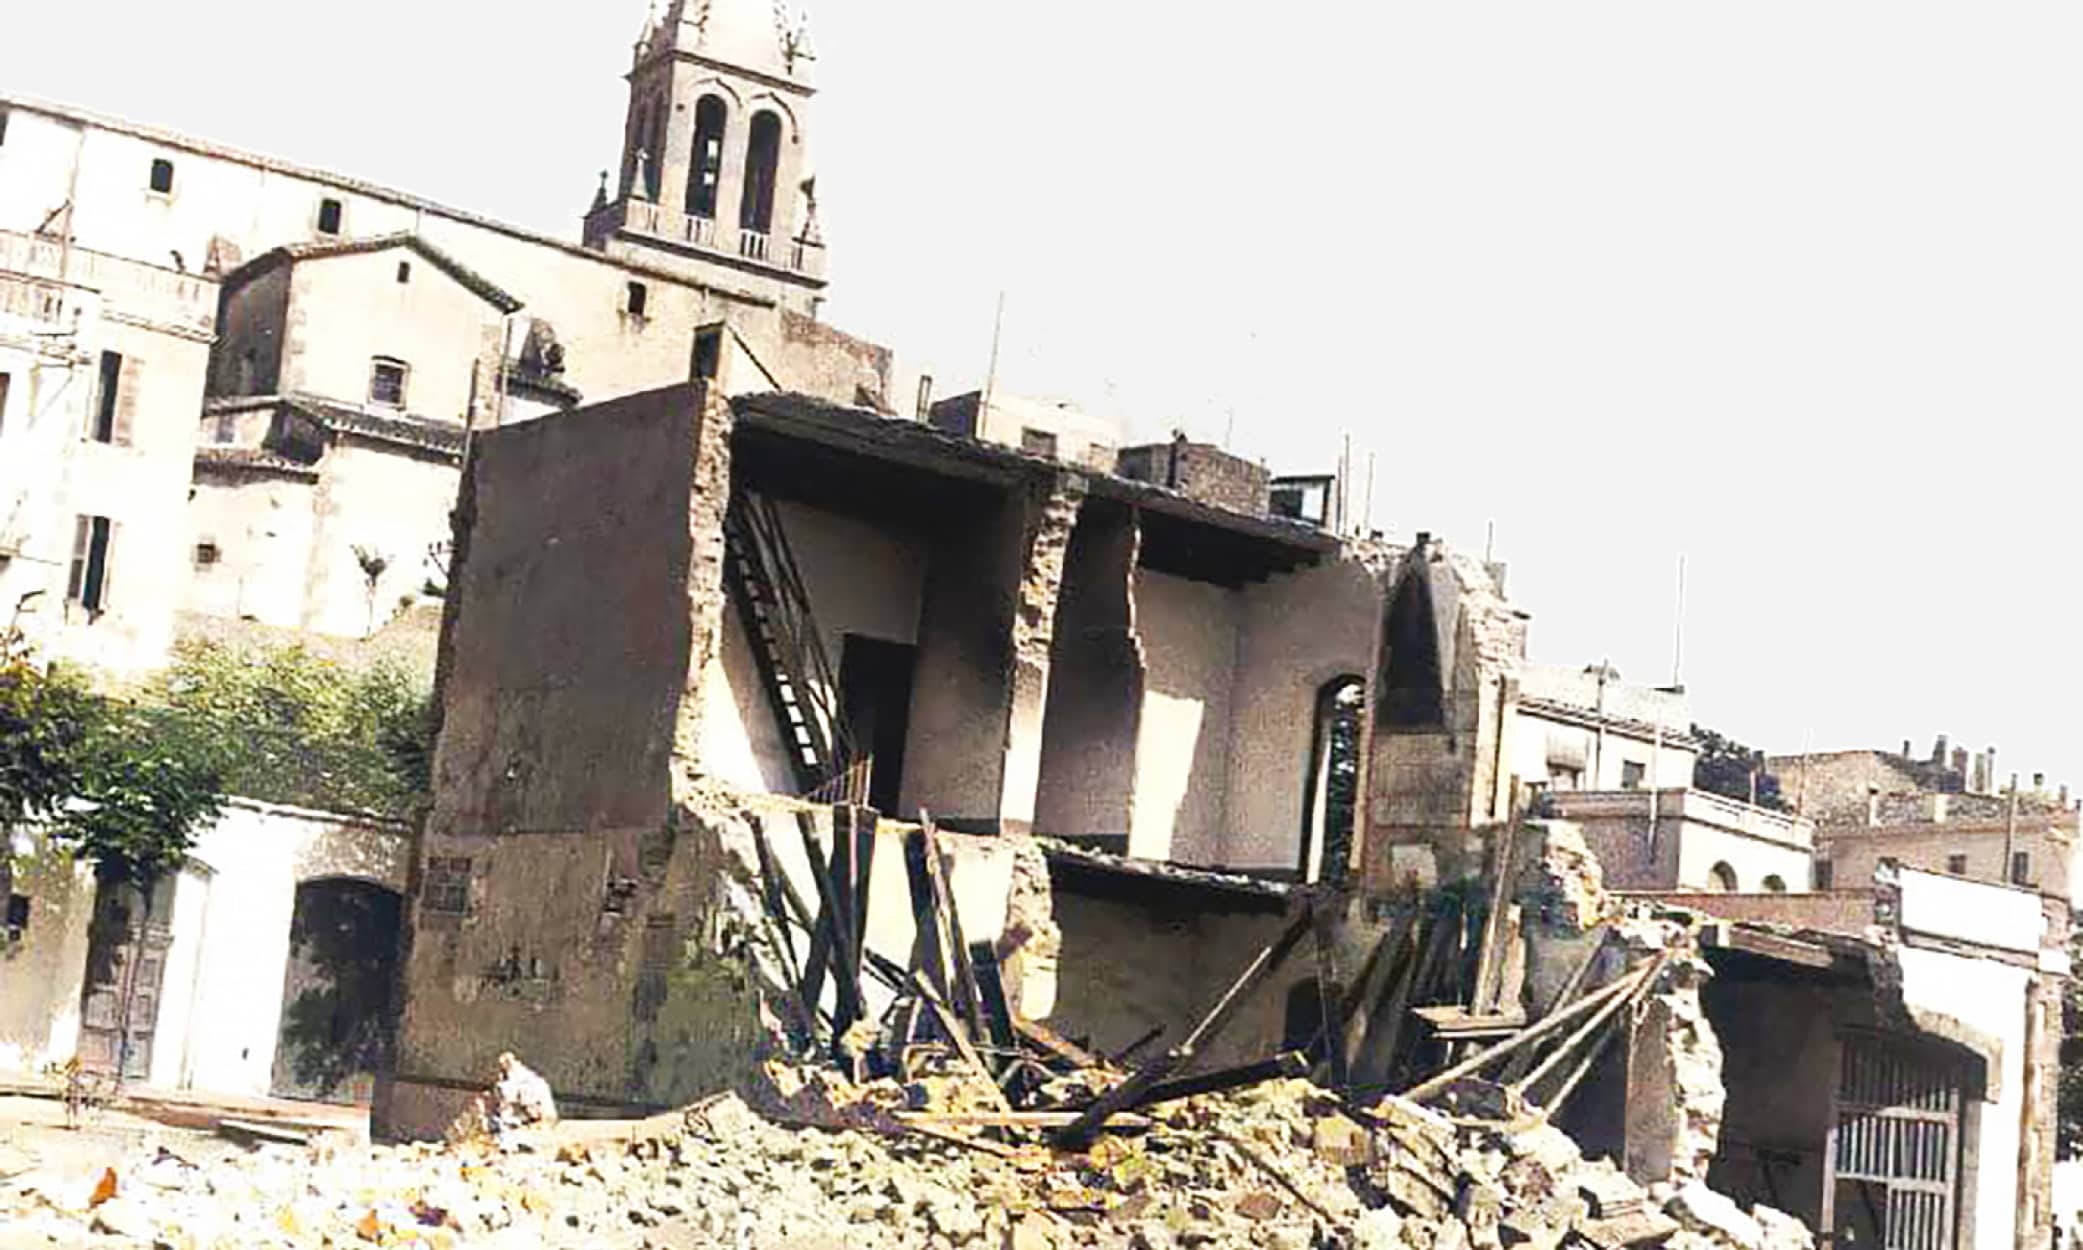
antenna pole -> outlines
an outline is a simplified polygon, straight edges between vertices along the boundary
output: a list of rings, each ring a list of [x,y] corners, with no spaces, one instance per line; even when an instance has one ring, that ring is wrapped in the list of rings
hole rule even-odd
[[[1677,564],[1676,599],[1676,612],[1672,680],[1672,689],[1682,689],[1683,640],[1685,619],[1685,590],[1686,556],[1680,552]]]
[[[989,419],[989,411],[995,388],[995,382],[999,359],[1003,320],[1006,298],[1005,293],[1002,289],[998,294],[990,354],[978,418],[980,425]]]

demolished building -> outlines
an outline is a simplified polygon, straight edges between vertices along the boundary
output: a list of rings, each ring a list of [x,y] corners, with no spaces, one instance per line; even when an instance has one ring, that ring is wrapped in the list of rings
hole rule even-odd
[[[1522,771],[1527,617],[1504,599],[1493,571],[1423,536],[1408,547],[1345,542],[1314,527],[793,395],[724,396],[673,387],[482,435],[466,460],[442,639],[435,801],[413,856],[396,1067],[377,1090],[378,1129],[402,1138],[440,1133],[507,1049],[525,1052],[572,1112],[622,1116],[746,1082],[781,1035],[848,1052],[942,960],[975,959],[993,1018],[1043,1023],[1099,1054],[1155,1054],[1198,1071],[1294,1055],[1352,1098],[1401,1091],[1487,1114],[1549,1114],[1651,1189],[1712,1181],[1743,1199],[1907,1250],[2045,1243],[2046,1217],[2031,1199],[2046,1133],[2066,915],[2022,921],[2015,899],[1977,900],[1989,934],[1936,926],[1925,880],[1880,894],[1613,896],[1577,827],[1528,815],[1538,780]],[[1797,1107],[1769,1088],[1788,1059],[1776,1018],[1802,1019]],[[1300,945],[1306,969],[1272,972]]]

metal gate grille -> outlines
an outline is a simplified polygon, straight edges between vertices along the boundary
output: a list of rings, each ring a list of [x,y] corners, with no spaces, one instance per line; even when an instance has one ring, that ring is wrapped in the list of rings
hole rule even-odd
[[[1876,1207],[1882,1217],[1881,1250],[1948,1250],[1953,1245],[1955,1180],[1964,1081],[1960,1065],[1893,1041],[1864,1035],[1842,1037],[1831,1159],[1833,1167],[1825,1193],[1834,1194],[1838,1182],[1854,1182],[1885,1197]]]

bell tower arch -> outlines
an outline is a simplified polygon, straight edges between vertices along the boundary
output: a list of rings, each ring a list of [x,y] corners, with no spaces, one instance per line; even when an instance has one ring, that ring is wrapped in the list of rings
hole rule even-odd
[[[784,0],[674,0],[650,20],[633,52],[620,163],[584,220],[586,246],[719,281],[719,270],[734,270],[736,286],[754,285],[801,312],[810,309],[824,286],[824,248],[817,221],[807,126],[816,89],[807,22]]]

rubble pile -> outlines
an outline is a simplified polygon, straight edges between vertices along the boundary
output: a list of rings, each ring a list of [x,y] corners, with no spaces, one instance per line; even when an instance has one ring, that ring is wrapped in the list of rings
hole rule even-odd
[[[268,1145],[199,1165],[150,1146],[95,1177],[28,1172],[0,1181],[0,1220],[10,1244],[212,1247],[486,1246],[617,1247],[986,1247],[992,1250],[1365,1247],[1369,1250],[1613,1250],[1660,1245],[1676,1250],[1808,1250],[1813,1241],[1796,1220],[1761,1208],[1748,1213],[1697,1184],[1663,1196],[1646,1193],[1605,1161],[1586,1162],[1568,1136],[1536,1118],[1451,1117],[1392,1097],[1357,1113],[1304,1079],[1274,1080],[1242,1090],[1177,1099],[1119,1119],[1084,1150],[1049,1145],[1041,1114],[1008,1128],[1006,1114],[975,1111],[947,1079],[850,1083],[834,1072],[776,1068],[771,1089],[710,1099],[683,1112],[634,1123],[541,1125],[437,1146]]]

